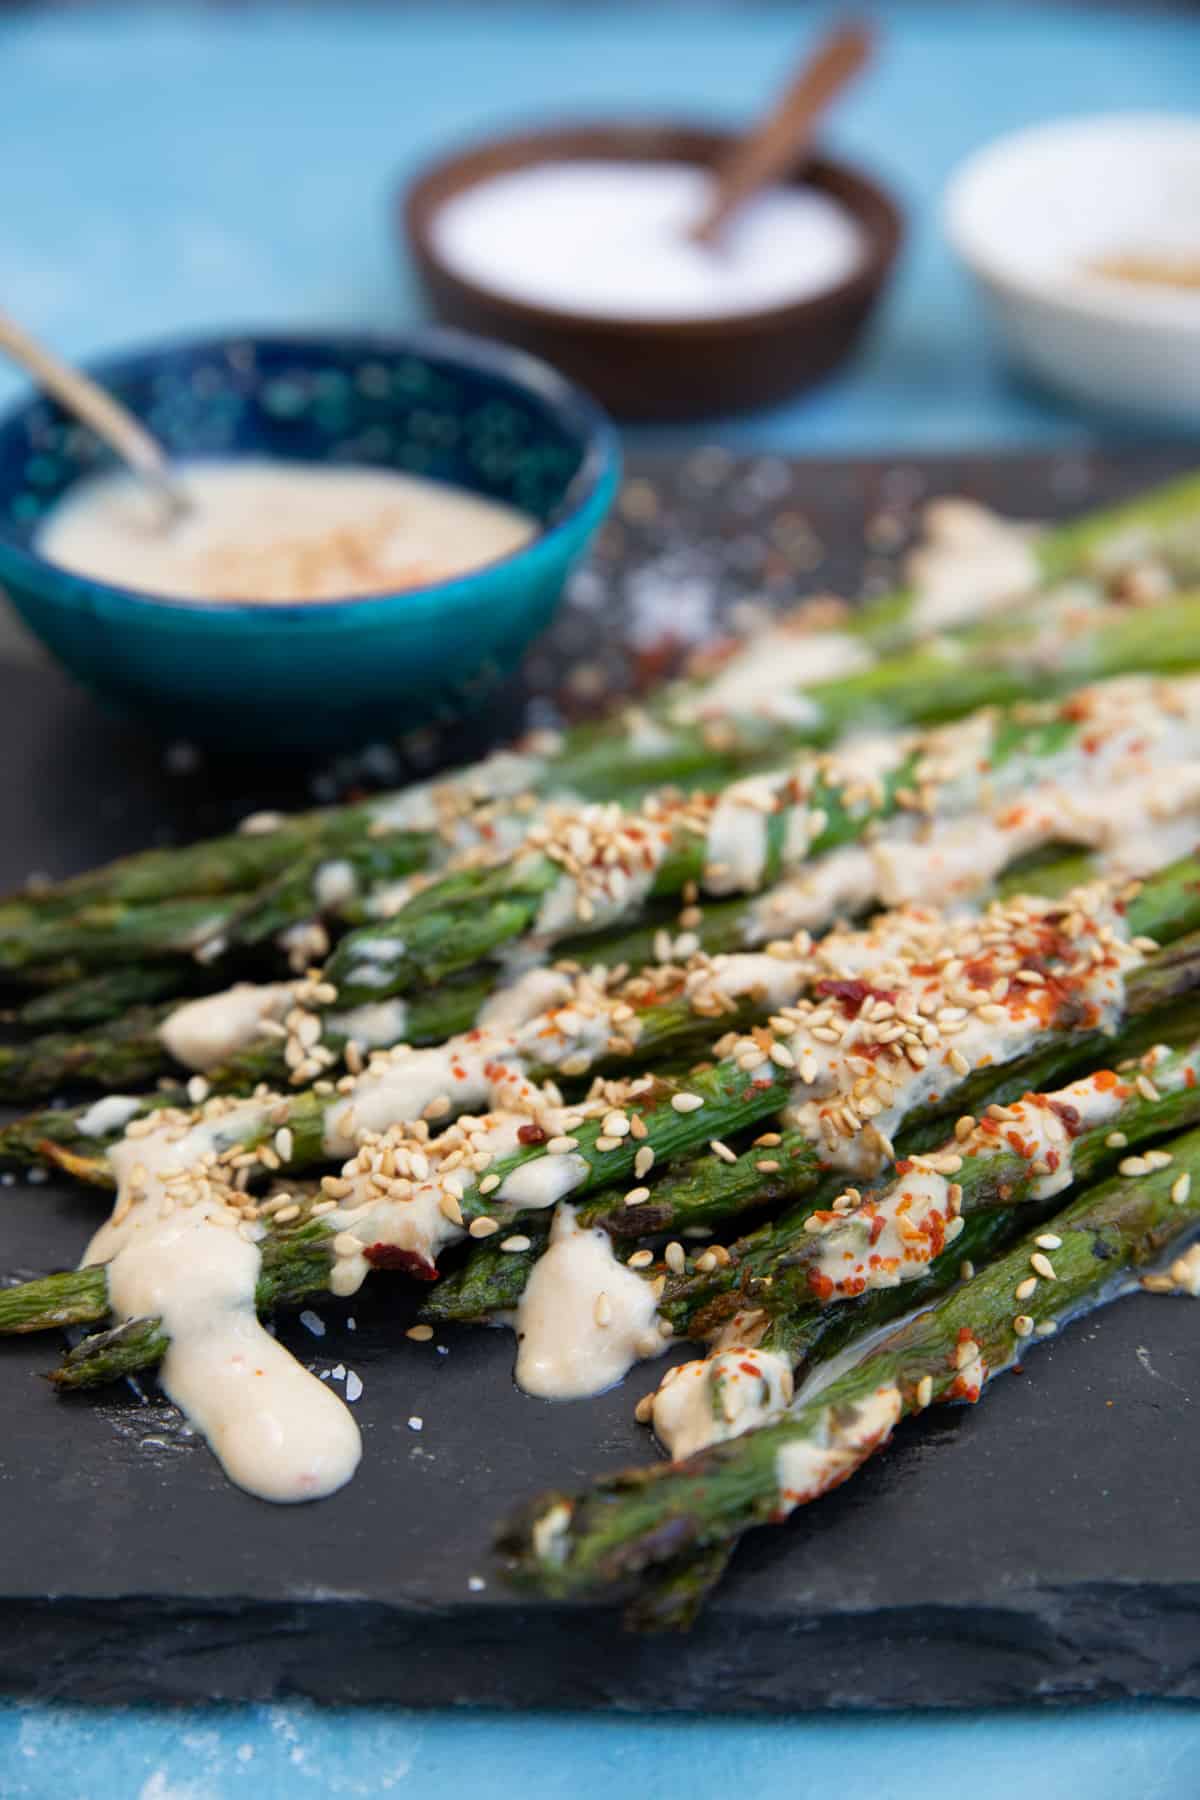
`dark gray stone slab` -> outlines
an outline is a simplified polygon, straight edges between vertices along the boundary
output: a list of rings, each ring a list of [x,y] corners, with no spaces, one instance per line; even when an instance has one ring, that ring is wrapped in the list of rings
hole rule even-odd
[[[1129,1299],[1032,1353],[1025,1373],[1000,1380],[978,1409],[946,1411],[910,1428],[851,1484],[781,1529],[748,1541],[701,1627],[687,1640],[647,1644],[624,1636],[610,1608],[540,1605],[506,1591],[489,1556],[491,1523],[523,1496],[647,1456],[647,1441],[630,1414],[651,1373],[592,1403],[553,1408],[512,1388],[508,1334],[445,1332],[439,1349],[403,1338],[415,1301],[402,1284],[382,1282],[347,1305],[323,1304],[324,1338],[289,1320],[280,1335],[318,1369],[344,1363],[363,1377],[364,1466],[350,1489],[317,1507],[273,1509],[234,1490],[152,1390],[59,1400],[38,1380],[57,1348],[45,1338],[0,1344],[0,1690],[43,1697],[119,1700],[309,1695],[322,1700],[752,1710],[970,1704],[1157,1694],[1200,1698],[1200,1554],[1196,1494],[1197,1310],[1187,1301]],[[0,665],[0,882],[40,866],[62,871],[155,836],[200,830],[304,785],[297,772],[213,767],[175,776],[136,734],[108,723],[51,672]],[[698,486],[659,469],[656,517],[616,529],[600,564],[600,588],[562,619],[542,687],[574,656],[612,646],[614,680],[626,678],[623,569],[667,554],[694,506],[726,598],[745,591],[751,540],[773,509],[804,508],[847,582],[863,515],[899,484],[880,466],[757,464],[724,476],[723,537]],[[1166,457],[906,466],[908,482],[974,490],[1030,515],[1126,488],[1165,470]],[[0,1188],[0,1268],[19,1276],[74,1262],[98,1212],[95,1199],[53,1184]]]

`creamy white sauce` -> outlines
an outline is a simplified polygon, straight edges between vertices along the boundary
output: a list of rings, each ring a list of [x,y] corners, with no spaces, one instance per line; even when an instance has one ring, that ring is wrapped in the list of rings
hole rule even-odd
[[[779,1447],[776,1459],[776,1478],[779,1491],[779,1511],[784,1514],[815,1498],[853,1471],[867,1454],[887,1441],[904,1410],[898,1388],[885,1384],[853,1408],[836,1413],[825,1407],[812,1419],[810,1436],[793,1438]]]
[[[651,1284],[616,1259],[611,1238],[603,1229],[578,1227],[573,1208],[563,1205],[555,1216],[548,1246],[531,1271],[517,1309],[515,1324],[518,1342],[515,1379],[524,1392],[550,1399],[570,1399],[599,1394],[621,1380],[638,1359],[666,1347],[656,1328],[656,1299]]]
[[[930,503],[924,514],[925,541],[907,557],[906,576],[913,589],[913,625],[919,634],[932,634],[990,615],[1024,598],[1039,585],[1040,567],[1030,528],[1015,524],[967,500],[947,500]]]
[[[573,983],[569,977],[554,969],[536,968],[526,972],[516,980],[500,988],[485,1002],[478,1015],[477,1024],[481,1030],[500,1033],[515,1032],[542,1013],[567,1003],[573,994]]]
[[[347,904],[354,899],[358,891],[358,878],[353,865],[346,859],[336,859],[321,864],[316,871],[313,884],[314,898],[319,910],[323,912],[332,911]]]
[[[345,1166],[341,1175],[351,1183],[352,1193],[327,1219],[331,1231],[345,1239],[331,1273],[330,1288],[341,1298],[356,1292],[371,1269],[368,1250],[376,1246],[405,1253],[431,1273],[442,1250],[462,1240],[466,1231],[456,1208],[473,1176],[467,1166],[440,1167],[451,1143],[466,1143],[498,1160],[520,1149],[518,1133],[530,1115],[497,1113],[467,1121],[444,1136],[441,1151],[427,1158],[422,1150],[421,1176],[400,1193],[392,1191],[393,1179],[383,1174],[383,1162],[390,1152],[397,1167],[404,1158],[388,1138],[369,1140]]]
[[[793,1396],[793,1375],[790,1361],[776,1353],[746,1346],[731,1346],[705,1359],[677,1365],[666,1372],[654,1397],[652,1420],[654,1432],[672,1461],[678,1461],[782,1417]]]
[[[862,671],[875,660],[869,648],[860,638],[836,631],[807,632],[781,623],[754,634],[703,686],[683,697],[673,708],[673,717],[680,723],[691,723],[697,719],[744,715],[766,716],[801,727],[820,723],[820,704],[803,693],[803,688]]]
[[[504,1032],[484,1023],[435,1046],[421,1049],[399,1046],[389,1055],[379,1055],[326,1112],[323,1144],[330,1157],[348,1156],[363,1136],[420,1119],[432,1102],[443,1103],[440,1116],[446,1119],[477,1110],[522,1110],[532,1118],[542,1107],[527,1074],[533,1068],[557,1068],[577,1058],[581,1068],[605,1054],[613,1029],[610,1004],[585,976],[575,981],[553,971],[528,972],[514,987],[493,997],[494,1015],[513,1019],[513,1028]],[[344,1021],[366,1014],[366,1022],[387,1028],[386,1002],[337,1016]],[[621,1027],[636,1032],[636,1020]]]
[[[639,911],[651,891],[659,856],[652,867],[638,867],[627,876],[618,894],[567,874],[562,875],[544,897],[535,920],[531,934],[537,942],[548,945],[583,931],[600,931],[619,922],[629,914]],[[586,917],[580,903],[590,909]]]
[[[501,1201],[524,1210],[542,1210],[552,1206],[583,1184],[589,1173],[589,1163],[575,1151],[558,1155],[543,1154],[512,1170],[500,1185],[497,1196]]]
[[[369,1002],[348,1010],[329,1014],[326,1020],[328,1029],[353,1040],[365,1049],[384,1048],[397,1044],[403,1039],[408,1019],[408,1004],[403,998],[395,997],[383,1001]]]
[[[537,786],[548,768],[545,757],[524,751],[500,750],[460,772],[425,783],[415,784],[371,803],[371,817],[376,826],[396,831],[430,832],[480,805],[517,798]]]
[[[219,1065],[260,1038],[265,1020],[281,1020],[295,1003],[292,983],[257,984],[239,983],[227,990],[188,1002],[173,1010],[159,1026],[159,1038],[171,1056],[184,1067],[203,1073]]]
[[[765,954],[733,953],[715,956],[689,971],[685,978],[685,992],[692,1005],[702,1012],[712,997],[735,1002],[750,1001],[767,1009],[776,1008],[795,999],[812,978],[811,961],[790,961]]]
[[[196,462],[175,471],[190,505],[182,516],[165,525],[157,501],[144,481],[123,473],[88,481],[51,513],[38,535],[38,549],[49,561],[95,579],[174,597],[232,601],[291,602],[391,591],[443,581],[513,553],[533,537],[537,528],[531,517],[473,492],[388,469],[248,460]]]
[[[105,1096],[93,1102],[78,1120],[78,1128],[81,1135],[99,1137],[108,1135],[124,1128],[132,1118],[140,1112],[145,1104],[145,1097],[114,1095]]]
[[[709,823],[706,848],[705,890],[718,895],[754,891],[761,886],[768,859],[768,815],[774,811],[783,777],[771,774],[751,777],[723,789]]]
[[[767,943],[802,931],[820,930],[833,918],[864,912],[875,898],[876,866],[870,849],[858,844],[845,846],[815,860],[803,874],[784,880],[769,889],[748,907],[743,930],[747,944]]]
[[[372,887],[365,900],[365,911],[372,919],[390,919],[403,910],[419,886],[411,879],[401,879],[395,881],[382,883]]]
[[[287,1503],[319,1498],[338,1490],[353,1474],[362,1453],[358,1428],[340,1398],[306,1371],[260,1324],[255,1313],[255,1289],[260,1267],[259,1227],[240,1225],[217,1186],[171,1180],[194,1168],[199,1157],[226,1142],[227,1122],[222,1120],[175,1135],[167,1130],[121,1141],[109,1154],[119,1185],[114,1217],[96,1233],[84,1256],[84,1266],[106,1263],[110,1308],[118,1320],[158,1316],[171,1340],[159,1373],[163,1388],[204,1436],[234,1483],[263,1498]]]

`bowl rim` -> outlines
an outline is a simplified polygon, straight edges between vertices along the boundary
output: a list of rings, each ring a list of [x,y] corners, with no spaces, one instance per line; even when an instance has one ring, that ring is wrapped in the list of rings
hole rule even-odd
[[[865,247],[861,260],[838,284],[805,298],[713,317],[609,317],[517,299],[464,277],[442,257],[433,238],[433,218],[444,203],[490,174],[551,159],[578,160],[604,152],[654,160],[703,161],[671,144],[720,150],[738,137],[736,129],[723,122],[665,114],[625,115],[545,122],[533,127],[503,128],[469,139],[429,160],[400,184],[395,201],[408,251],[423,274],[453,287],[473,304],[510,323],[546,334],[587,334],[616,346],[633,340],[661,347],[682,342],[703,345],[764,331],[813,326],[881,288],[904,239],[904,216],[892,194],[857,164],[816,151],[789,180],[797,185],[805,180],[833,194],[852,213],[864,235]],[[497,155],[514,159],[495,168],[488,166]]]
[[[462,364],[534,393],[582,448],[582,461],[572,480],[565,509],[518,548],[441,581],[400,589],[291,602],[239,598],[224,600],[158,594],[89,576],[14,541],[0,517],[0,578],[39,582],[48,571],[58,586],[119,601],[127,606],[210,615],[227,620],[290,620],[366,607],[417,605],[440,595],[459,594],[481,577],[514,566],[567,534],[593,509],[599,523],[613,501],[623,466],[616,424],[592,396],[546,362],[522,349],[449,327],[429,326],[408,331],[247,329],[172,336],[132,350],[113,352],[80,363],[85,372],[100,381],[187,355],[219,354],[236,345],[318,351],[336,346],[367,357],[424,356]],[[0,413],[0,435],[6,432],[46,397],[35,387]]]
[[[977,277],[1019,299],[1031,300],[1071,317],[1084,317],[1129,328],[1200,336],[1200,315],[1187,316],[1182,307],[1163,307],[1161,293],[1140,290],[1137,285],[1082,276],[1070,287],[1023,270],[994,249],[996,237],[967,223],[970,190],[981,175],[1002,164],[1014,153],[1022,154],[1075,138],[1101,136],[1106,129],[1123,132],[1143,126],[1194,138],[1200,161],[1200,116],[1152,109],[1114,110],[1034,123],[997,136],[969,153],[953,170],[942,192],[939,210],[943,234],[962,263]]]

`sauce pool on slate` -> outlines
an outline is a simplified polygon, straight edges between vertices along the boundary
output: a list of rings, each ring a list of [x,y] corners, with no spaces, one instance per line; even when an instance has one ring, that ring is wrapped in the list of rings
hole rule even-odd
[[[519,510],[459,487],[377,467],[245,460],[197,462],[180,469],[180,482],[192,507],[174,522],[165,522],[157,499],[138,478],[121,472],[85,483],[48,516],[36,545],[48,561],[103,582],[175,598],[271,603],[303,602],[394,591],[447,580],[510,554],[528,542],[538,529],[536,521]]]

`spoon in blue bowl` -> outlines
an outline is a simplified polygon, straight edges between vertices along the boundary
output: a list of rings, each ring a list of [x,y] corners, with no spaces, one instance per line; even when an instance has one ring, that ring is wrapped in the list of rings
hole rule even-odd
[[[0,349],[23,367],[40,387],[98,435],[153,492],[160,505],[162,526],[168,529],[192,505],[178,481],[165,448],[109,391],[49,350],[5,313],[0,312]]]

